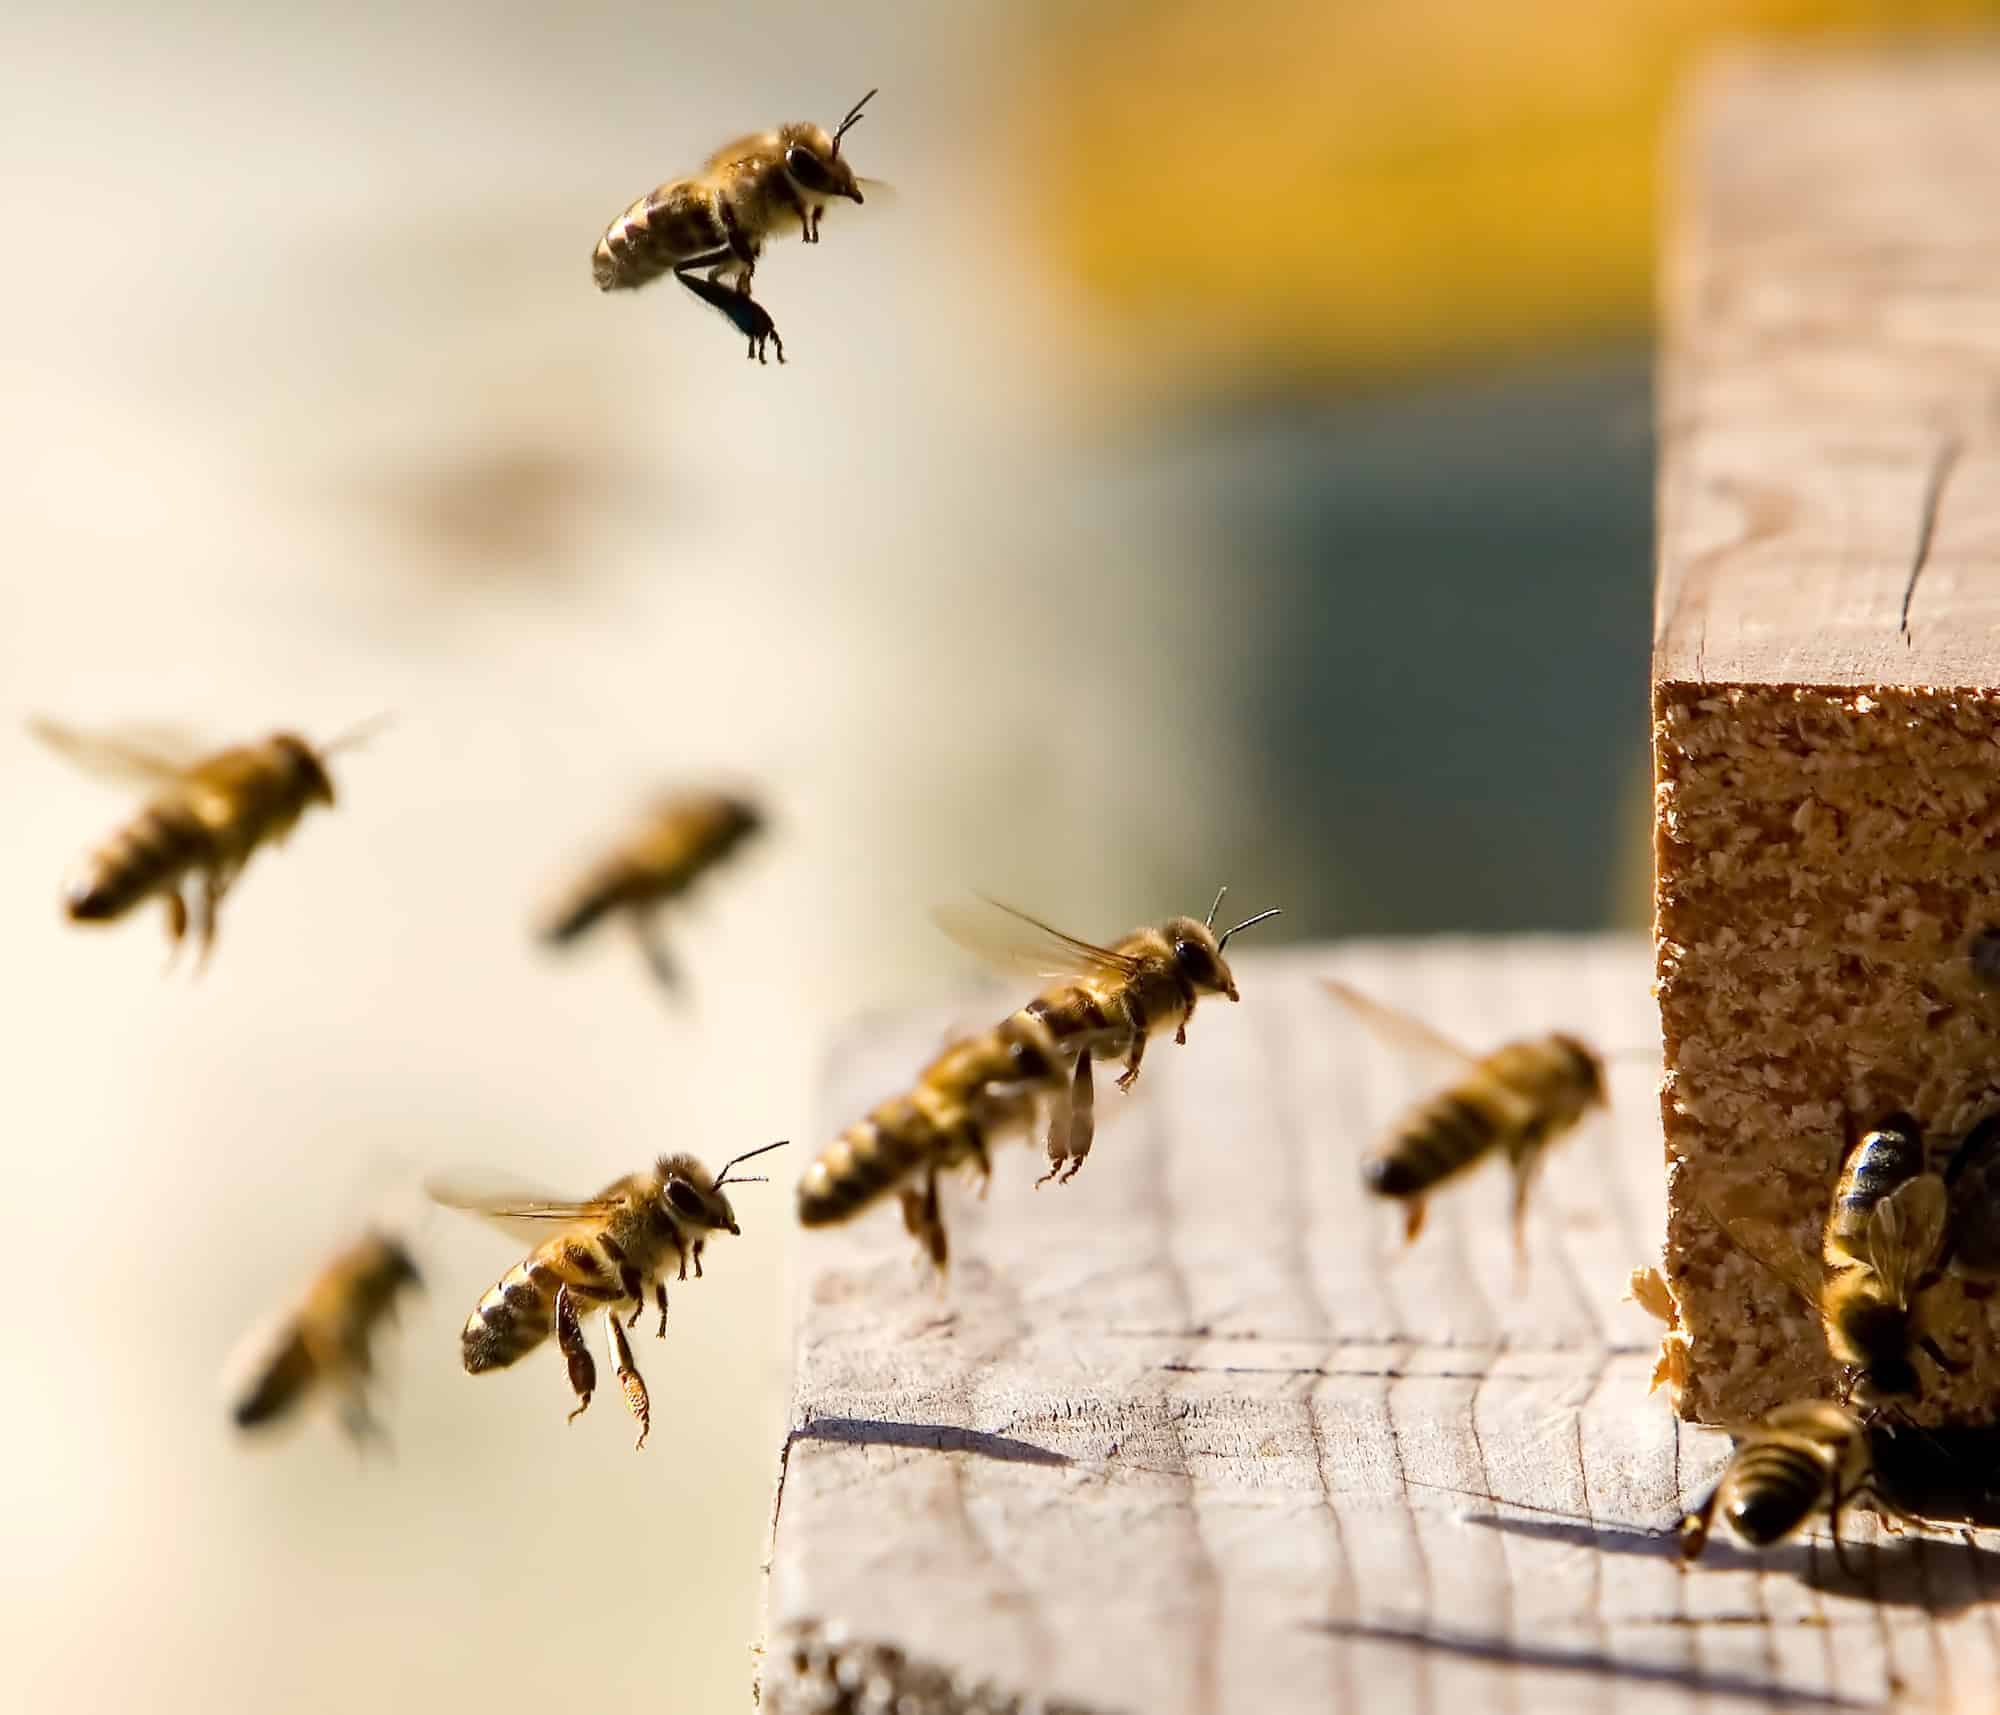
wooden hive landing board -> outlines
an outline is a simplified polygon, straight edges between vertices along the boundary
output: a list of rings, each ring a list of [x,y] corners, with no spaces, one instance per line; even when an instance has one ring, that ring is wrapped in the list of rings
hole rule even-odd
[[[1104,1089],[1098,1146],[1074,1184],[1033,1191],[1037,1154],[1004,1148],[987,1200],[950,1186],[955,1268],[942,1294],[923,1281],[892,1208],[836,1232],[803,1234],[796,1382],[774,1518],[761,1694],[766,1710],[1065,1710],[1162,1715],[1287,1715],[1287,1711],[1811,1709],[1878,1706],[1899,1685],[1917,1699],[1974,1700],[2000,1679],[2000,1635],[1982,1597],[2000,1587],[2000,1564],[1982,1537],[1885,1538],[1856,1518],[1858,1581],[1839,1575],[1823,1533],[1755,1559],[1721,1538],[1693,1573],[1676,1568],[1669,1531],[1727,1455],[1722,1435],[1680,1426],[1648,1386],[1659,1328],[1622,1296],[1629,1269],[1657,1257],[1664,1203],[1649,949],[1636,938],[1534,939],[1339,945],[1236,959],[1244,1004],[1204,1004],[1182,1049],[1157,1046],[1132,1097]],[[1423,1239],[1404,1253],[1394,1212],[1363,1200],[1357,1168],[1373,1137],[1432,1081],[1430,1068],[1384,1051],[1321,993],[1317,978],[1335,973],[1480,1048],[1527,1031],[1570,1027],[1613,1053],[1613,1109],[1555,1158],[1530,1215],[1531,1273],[1517,1291],[1502,1175],[1490,1170],[1437,1199]],[[820,1133],[829,1138],[934,1052],[942,1029],[1006,1010],[996,993],[953,1014],[874,1024],[834,1058]]]

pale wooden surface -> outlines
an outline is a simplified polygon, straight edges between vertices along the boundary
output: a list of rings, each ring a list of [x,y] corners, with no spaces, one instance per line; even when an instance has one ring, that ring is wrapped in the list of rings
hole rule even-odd
[[[1185,1049],[1157,1048],[1133,1097],[1106,1088],[1098,1147],[1074,1184],[1033,1192],[1036,1156],[1005,1149],[986,1203],[953,1185],[954,1275],[942,1295],[923,1283],[892,1209],[835,1233],[805,1235],[793,1414],[775,1514],[763,1696],[768,1710],[893,1707],[826,1701],[794,1665],[798,1638],[844,1637],[859,1677],[916,1689],[901,1712],[1058,1707],[1168,1715],[1386,1709],[1657,1710],[1877,1706],[1893,1684],[1975,1708],[2000,1677],[2000,1633],[1976,1597],[2000,1586],[2000,1561],[1955,1536],[1881,1546],[1859,1520],[1861,1585],[1842,1582],[1821,1537],[1754,1560],[1721,1540],[1693,1574],[1677,1570],[1668,1531],[1726,1454],[1721,1435],[1677,1427],[1662,1398],[1646,1396],[1658,1327],[1621,1297],[1630,1268],[1656,1255],[1663,1204],[1649,949],[1637,938],[1359,944],[1236,959],[1244,1003],[1204,1005]],[[1424,1239],[1404,1254],[1393,1214],[1362,1199],[1357,1164],[1379,1129],[1429,1082],[1429,1069],[1386,1053],[1322,995],[1315,978],[1335,972],[1478,1046],[1536,1029],[1572,1027],[1613,1053],[1614,1109],[1557,1156],[1531,1217],[1532,1274],[1516,1292],[1501,1176],[1489,1172],[1437,1200]],[[828,1137],[922,1062],[948,1021],[936,1016],[870,1027],[835,1058],[819,1130]],[[925,1690],[930,1669],[998,1688],[986,1701]],[[865,1650],[883,1644],[914,1663],[889,1674]],[[1007,1003],[997,994],[959,1012],[961,1026]]]
[[[1990,684],[2000,598],[2000,53],[1932,52],[1743,60],[1711,76],[1689,114],[1672,172],[1681,206],[1665,247],[1656,679],[1662,682],[1971,686]]]

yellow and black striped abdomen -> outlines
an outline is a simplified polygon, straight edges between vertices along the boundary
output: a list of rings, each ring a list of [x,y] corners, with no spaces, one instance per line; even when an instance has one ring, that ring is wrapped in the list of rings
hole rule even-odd
[[[1829,1469],[1824,1451],[1800,1439],[1751,1440],[1738,1451],[1729,1467],[1723,1512],[1733,1528],[1744,1541],[1758,1547],[1770,1546],[1796,1532],[1828,1497]]]
[[[1863,1135],[1848,1153],[1831,1199],[1823,1239],[1823,1259],[1832,1266],[1871,1262],[1867,1228],[1873,1212],[1889,1194],[1925,1171],[1924,1146],[1919,1128],[1909,1116],[1898,1114]]]
[[[1364,1164],[1364,1182],[1377,1195],[1399,1198],[1421,1195],[1468,1168],[1506,1141],[1509,1119],[1501,1107],[1484,1098],[1476,1086],[1467,1083],[1430,1098],[1406,1116],[1377,1155]]]
[[[800,1224],[810,1227],[841,1223],[891,1190],[940,1153],[944,1140],[924,1106],[904,1096],[880,1104],[867,1117],[847,1129],[809,1168],[799,1183],[796,1201]]]
[[[148,898],[175,885],[187,871],[213,856],[213,833],[184,798],[171,798],[149,807],[87,858],[65,896],[68,915],[77,922],[115,919]]]
[[[629,207],[607,230],[593,253],[593,278],[601,291],[641,287],[682,263],[728,249],[729,237],[712,189],[695,180],[679,180],[662,186]]]
[[[609,1302],[624,1296],[622,1285],[591,1244],[567,1238],[547,1246],[512,1268],[490,1289],[465,1324],[461,1334],[463,1366],[470,1374],[507,1367],[541,1343],[553,1331],[556,1294],[563,1284],[588,1301]]]

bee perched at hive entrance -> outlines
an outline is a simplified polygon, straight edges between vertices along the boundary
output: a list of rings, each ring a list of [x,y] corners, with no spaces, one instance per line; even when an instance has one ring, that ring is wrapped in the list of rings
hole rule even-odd
[[[949,1253],[938,1201],[938,1175],[959,1164],[987,1172],[991,1142],[1001,1133],[1031,1126],[1038,1103],[1047,1109],[1048,1178],[1072,1178],[1089,1152],[1094,1134],[1093,1059],[1123,1059],[1119,1088],[1129,1090],[1137,1079],[1149,1036],[1171,1025],[1182,1045],[1198,999],[1206,993],[1240,999],[1223,951],[1232,936],[1280,914],[1273,908],[1217,934],[1212,925],[1227,889],[1220,890],[1205,921],[1180,916],[1104,947],[1069,935],[1035,918],[987,899],[981,912],[940,911],[937,920],[955,940],[986,957],[1060,980],[989,1031],[954,1042],[921,1073],[911,1093],[882,1104],[841,1136],[810,1166],[797,1191],[799,1219],[808,1227],[844,1222],[893,1188],[900,1191],[906,1225],[936,1266],[944,1267]]]
[[[1601,1057],[1574,1036],[1558,1033],[1514,1041],[1480,1057],[1413,1018],[1366,997],[1343,982],[1328,979],[1324,987],[1380,1038],[1400,1048],[1417,1049],[1459,1068],[1452,1084],[1410,1109],[1363,1168],[1367,1190],[1403,1203],[1406,1241],[1416,1239],[1422,1227],[1428,1195],[1492,1154],[1506,1159],[1514,1181],[1512,1218],[1517,1252],[1523,1252],[1527,1196],[1548,1147],[1607,1099]]]
[[[152,787],[153,795],[139,815],[87,857],[65,895],[67,914],[75,922],[116,920],[155,896],[165,902],[169,937],[177,950],[193,918],[203,965],[212,947],[220,902],[259,846],[279,843],[313,804],[332,806],[335,791],[325,762],[338,751],[360,743],[386,719],[377,717],[319,749],[293,733],[279,733],[259,742],[203,755],[180,738],[84,734],[53,722],[33,721],[31,731],[59,754],[92,773]]]
[[[662,184],[634,203],[609,226],[593,252],[593,278],[601,291],[638,288],[669,272],[696,296],[727,316],[746,339],[750,356],[764,362],[766,345],[775,345],[779,362],[784,363],[783,344],[768,313],[749,294],[755,267],[767,238],[796,227],[806,243],[817,243],[823,213],[834,198],[865,203],[862,184],[840,153],[840,143],[877,91],[870,89],[831,133],[813,122],[800,122],[737,139],[711,156],[699,174]]]
[[[376,1329],[390,1316],[400,1290],[422,1286],[418,1271],[400,1241],[372,1232],[331,1259],[314,1280],[300,1303],[259,1345],[259,1360],[236,1396],[232,1414],[239,1427],[259,1426],[288,1414],[311,1393],[330,1389],[337,1397],[342,1423],[356,1442],[383,1433],[368,1410],[366,1392],[373,1368],[371,1350]]]
[[[540,932],[543,941],[552,946],[568,945],[610,914],[626,916],[657,979],[669,989],[678,986],[678,972],[659,930],[658,912],[759,829],[763,823],[757,808],[740,798],[716,791],[677,792],[659,803],[628,835],[576,879],[546,920]]]
[[[690,1259],[700,1279],[704,1244],[716,1233],[740,1234],[724,1185],[764,1181],[754,1176],[731,1180],[733,1167],[785,1145],[780,1141],[731,1159],[714,1178],[690,1155],[662,1156],[650,1171],[625,1175],[585,1202],[486,1193],[442,1180],[429,1186],[432,1198],[447,1207],[479,1215],[513,1237],[534,1240],[536,1249],[492,1286],[465,1324],[461,1334],[463,1366],[471,1375],[507,1367],[555,1333],[578,1404],[569,1416],[572,1421],[588,1407],[595,1389],[595,1368],[580,1324],[583,1314],[601,1307],[616,1376],[640,1428],[636,1446],[643,1447],[650,1428],[650,1399],[625,1332],[644,1313],[649,1293],[659,1313],[657,1337],[665,1337],[668,1309],[664,1270],[670,1260],[677,1263],[677,1279],[685,1280]],[[619,1319],[626,1304],[632,1305],[629,1323]]]

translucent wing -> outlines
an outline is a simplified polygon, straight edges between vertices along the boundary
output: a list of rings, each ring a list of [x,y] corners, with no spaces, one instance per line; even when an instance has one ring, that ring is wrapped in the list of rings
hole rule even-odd
[[[892,183],[872,177],[857,175],[855,182],[865,198],[863,209],[895,208],[900,201],[900,194]],[[847,211],[843,208],[837,218],[845,220]]]
[[[1477,1057],[1453,1040],[1402,1011],[1368,997],[1340,979],[1323,979],[1323,987],[1382,1043],[1399,1051],[1421,1054],[1447,1063],[1457,1073],[1477,1064]]]
[[[156,786],[179,778],[203,758],[204,746],[183,729],[162,725],[125,726],[113,731],[88,733],[39,716],[27,721],[29,733],[81,771],[118,784]]]
[[[778,133],[768,131],[746,134],[735,139],[715,150],[704,163],[703,172],[710,173],[744,162],[758,155],[766,155],[775,160],[781,152]]]
[[[441,1206],[476,1216],[510,1237],[538,1244],[560,1228],[602,1216],[611,1205],[604,1197],[578,1201],[549,1196],[491,1174],[458,1174],[427,1179],[425,1189],[432,1200]]]
[[[959,946],[1003,968],[1043,977],[1115,974],[1128,977],[1139,968],[1139,961],[1128,955],[1073,937],[1032,916],[982,895],[978,905],[948,905],[934,908],[931,915],[938,927]]]
[[[1926,1172],[1914,1178],[1887,1195],[1871,1213],[1868,1226],[1868,1251],[1872,1266],[1898,1304],[1907,1305],[1916,1286],[1935,1266],[1942,1245],[1950,1198],[1943,1178]]]
[[[1820,1313],[1820,1297],[1825,1275],[1816,1260],[1799,1251],[1792,1234],[1762,1216],[1731,1211],[1727,1208],[1698,1199],[1715,1224],[1738,1250],[1790,1288],[1817,1317]]]

